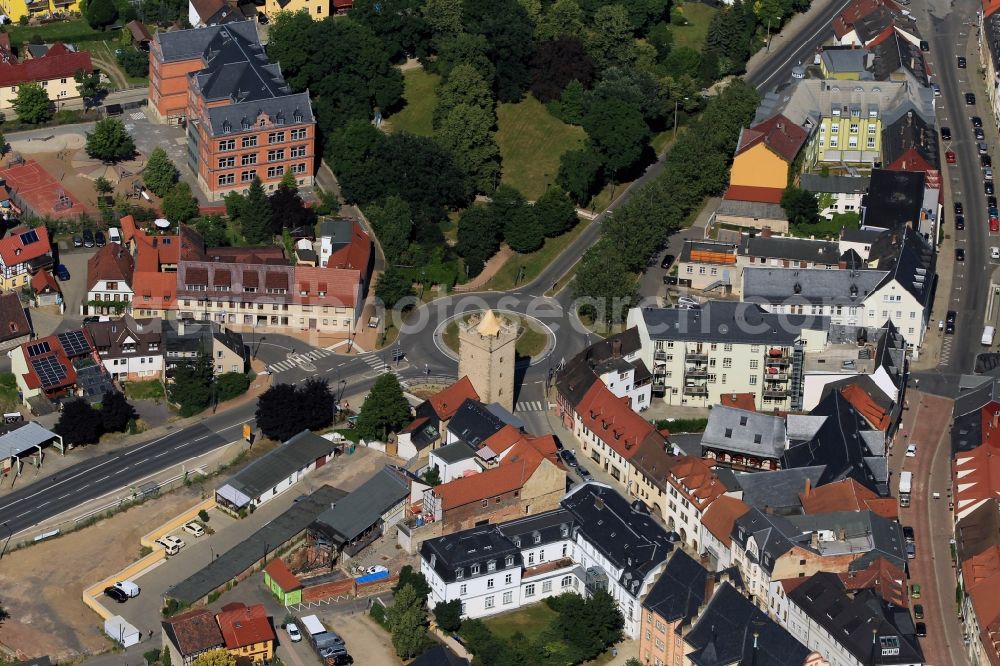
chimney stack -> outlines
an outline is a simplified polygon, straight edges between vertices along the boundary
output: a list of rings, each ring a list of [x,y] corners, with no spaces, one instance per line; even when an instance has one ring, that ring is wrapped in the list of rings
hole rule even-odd
[[[770,238],[772,235],[772,230],[768,227],[766,227],[761,230],[761,236],[764,238]]]
[[[714,573],[709,572],[705,579],[704,596],[704,601],[705,603],[709,602],[713,594],[715,587],[716,582]]]
[[[807,478],[805,482],[805,487],[804,496],[808,499],[811,495],[811,479]]]
[[[819,535],[817,531],[812,531],[811,536],[810,543],[813,549],[818,549],[819,545]]]

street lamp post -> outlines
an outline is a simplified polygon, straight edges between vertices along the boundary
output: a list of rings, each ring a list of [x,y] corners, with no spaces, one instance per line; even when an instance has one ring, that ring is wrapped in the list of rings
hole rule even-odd
[[[771,19],[770,16],[767,20],[767,25],[766,48],[766,53],[769,53],[770,47],[770,27]]]
[[[1,526],[7,529],[8,534],[3,546],[0,550],[0,560],[5,555],[6,549],[13,534],[12,529],[9,525],[7,521],[4,521]]]
[[[680,101],[688,101],[689,97],[686,97],[682,99],[675,100],[674,118],[673,129],[673,138],[676,138],[678,119],[678,109]]]

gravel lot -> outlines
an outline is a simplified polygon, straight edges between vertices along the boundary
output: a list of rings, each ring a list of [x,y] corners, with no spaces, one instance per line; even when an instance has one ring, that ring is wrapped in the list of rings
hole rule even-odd
[[[102,652],[111,647],[110,640],[101,633],[99,617],[82,603],[82,591],[86,585],[126,566],[138,557],[139,538],[151,529],[200,499],[196,489],[192,487],[179,490],[113,517],[87,529],[5,555],[2,564],[4,585],[2,603],[12,617],[0,627],[0,642],[23,651],[32,656],[49,655],[53,661],[64,662],[88,653]]]

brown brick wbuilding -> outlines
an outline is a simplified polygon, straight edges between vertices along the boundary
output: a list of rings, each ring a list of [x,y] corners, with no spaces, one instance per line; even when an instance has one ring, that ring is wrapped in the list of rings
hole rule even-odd
[[[156,33],[150,51],[149,106],[162,122],[187,124],[188,164],[197,175],[199,185],[212,199],[218,199],[228,191],[245,191],[256,176],[268,190],[273,190],[287,172],[293,173],[299,185],[312,185],[315,155],[315,120],[307,92],[294,94],[282,76],[278,64],[269,64],[253,20],[196,29]]]

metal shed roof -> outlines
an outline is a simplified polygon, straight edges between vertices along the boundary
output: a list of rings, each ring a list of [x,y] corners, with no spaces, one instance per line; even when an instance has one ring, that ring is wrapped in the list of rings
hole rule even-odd
[[[53,440],[58,440],[61,448],[62,440],[60,436],[44,428],[36,422],[28,422],[24,426],[0,436],[0,458],[12,458],[27,452],[32,449],[49,443]]]

